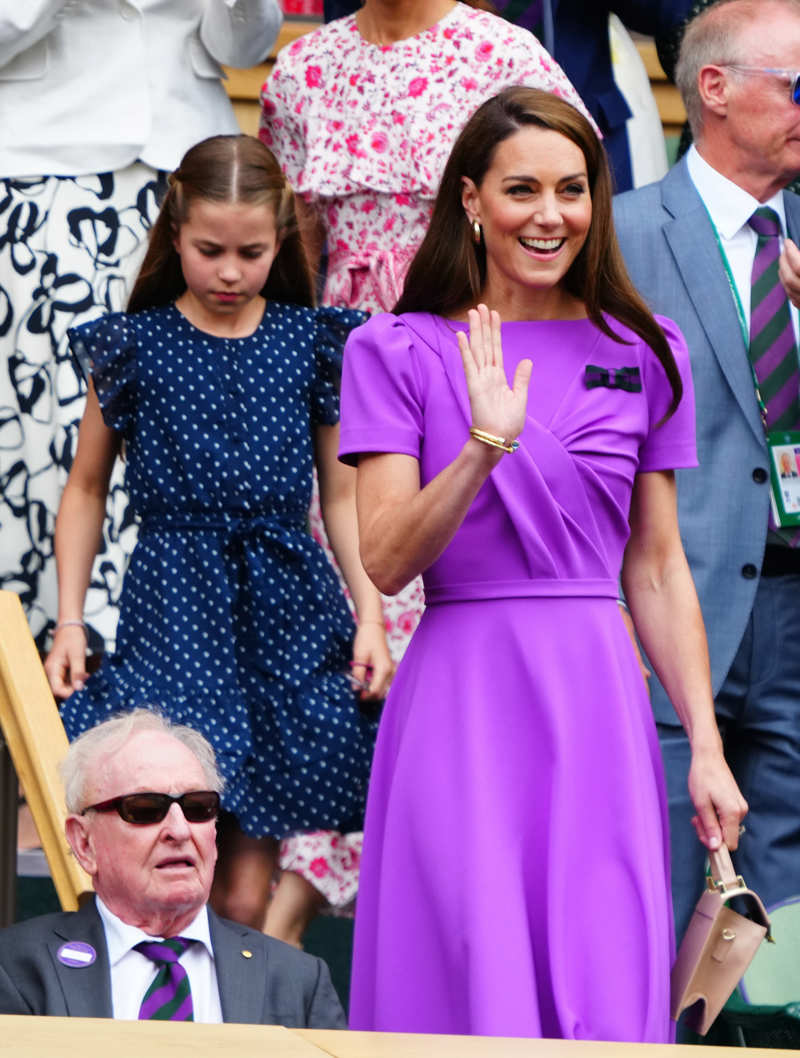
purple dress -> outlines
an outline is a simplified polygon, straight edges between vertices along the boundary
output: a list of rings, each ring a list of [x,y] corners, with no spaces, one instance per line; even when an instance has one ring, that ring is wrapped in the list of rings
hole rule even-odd
[[[355,939],[350,1028],[364,1030],[648,1041],[670,1040],[669,974],[673,953],[667,826],[661,760],[646,688],[616,601],[635,473],[695,465],[693,396],[685,344],[673,322],[662,320],[683,377],[684,395],[677,413],[659,428],[672,394],[661,364],[637,336],[613,322],[626,344],[610,340],[588,320],[505,323],[502,330],[508,378],[525,355],[535,363],[520,450],[500,460],[450,544],[424,575],[427,608],[397,673],[383,714],[370,782]],[[340,452],[345,459],[367,452],[405,453],[418,459],[423,486],[456,457],[468,433],[470,409],[454,323],[424,314],[380,315],[352,332],[345,349]]]

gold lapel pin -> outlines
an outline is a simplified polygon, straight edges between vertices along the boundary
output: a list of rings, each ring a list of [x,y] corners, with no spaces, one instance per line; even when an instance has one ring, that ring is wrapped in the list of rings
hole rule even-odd
[[[245,959],[249,959],[252,958],[253,954],[250,950],[244,949],[241,950],[241,954]]]

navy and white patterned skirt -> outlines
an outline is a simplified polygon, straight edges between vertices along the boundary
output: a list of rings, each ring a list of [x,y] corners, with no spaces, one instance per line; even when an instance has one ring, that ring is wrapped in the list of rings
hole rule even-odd
[[[143,255],[149,229],[156,216],[165,175],[139,162],[117,172],[76,177],[33,177],[0,180],[0,347],[4,367],[0,379],[0,586],[20,595],[38,646],[43,650],[57,613],[57,588],[53,541],[55,516],[74,453],[85,400],[85,384],[67,349],[66,329],[109,311],[123,309]],[[116,603],[125,566],[136,539],[136,527],[122,484],[122,468],[118,463],[112,479],[101,548],[94,565],[85,611],[92,650],[112,649],[117,618]]]

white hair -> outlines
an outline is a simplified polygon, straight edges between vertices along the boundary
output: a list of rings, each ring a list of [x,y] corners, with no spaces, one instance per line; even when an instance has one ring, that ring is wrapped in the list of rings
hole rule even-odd
[[[224,780],[218,768],[213,748],[204,736],[190,726],[171,723],[169,718],[155,708],[138,708],[117,714],[84,732],[71,743],[59,769],[64,786],[66,807],[69,814],[78,813],[86,807],[84,803],[86,778],[98,759],[119,749],[135,734],[141,731],[157,731],[172,737],[187,747],[197,759],[203,771],[209,789],[221,793],[224,788]]]

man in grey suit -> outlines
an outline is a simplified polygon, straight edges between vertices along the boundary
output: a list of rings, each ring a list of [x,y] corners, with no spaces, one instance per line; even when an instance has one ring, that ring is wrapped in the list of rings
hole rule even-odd
[[[96,895],[79,910],[41,916],[0,931],[0,1013],[275,1024],[291,1027],[345,1028],[344,1015],[324,962],[249,928],[220,918],[207,906],[216,858],[216,820],[222,783],[209,742],[191,728],[171,724],[155,712],[140,709],[99,724],[72,742],[62,768],[68,813],[65,832],[72,851],[93,882]]]
[[[688,342],[696,395],[699,470],[677,471],[680,530],[698,591],[708,634],[717,719],[729,763],[750,808],[736,860],[737,868],[769,905],[800,889],[800,554],[794,529],[778,532],[770,508],[770,454],[766,435],[776,421],[761,391],[768,384],[751,365],[750,320],[760,316],[758,297],[751,302],[751,272],[761,237],[748,223],[757,208],[767,206],[777,215],[781,237],[800,235],[800,198],[782,190],[800,171],[800,5],[797,0],[721,0],[688,24],[675,76],[693,128],[694,148],[659,182],[619,196],[615,203],[616,228],[629,273],[653,310],[677,321]],[[692,811],[686,785],[690,748],[662,686],[654,676],[651,688],[667,776],[672,838],[673,890],[677,933],[681,937],[703,884],[703,850],[692,834]],[[781,381],[791,424],[780,429],[800,429],[796,344],[798,319],[793,308],[781,333],[788,338]],[[770,288],[777,301],[787,311],[781,285]],[[790,242],[783,248],[783,269],[794,247]]]

